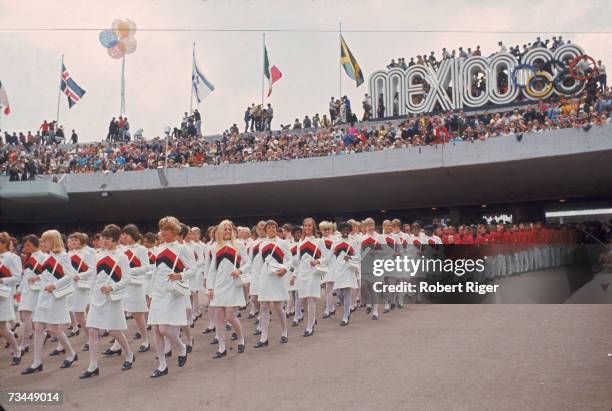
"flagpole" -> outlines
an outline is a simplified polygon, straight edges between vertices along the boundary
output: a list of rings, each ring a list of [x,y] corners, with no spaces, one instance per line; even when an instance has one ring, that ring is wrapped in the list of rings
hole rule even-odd
[[[262,53],[262,72],[261,93],[261,104],[263,108],[264,100],[264,84],[265,72],[264,74],[265,66],[264,68],[265,62],[266,47],[265,40],[265,31],[262,35],[263,48]]]
[[[195,46],[196,44],[194,40],[193,44],[193,48],[192,65],[191,85],[190,105],[190,113],[193,113],[193,94],[194,89],[193,84],[194,79],[193,78],[193,74],[195,63]]]
[[[120,116],[124,117],[125,113],[125,54],[122,58],[121,85],[121,97]]]
[[[340,60],[339,71],[339,98],[342,98],[342,63]],[[339,24],[339,36],[340,50],[342,54],[342,30],[341,32],[342,27],[342,23],[340,21]]]
[[[56,126],[59,127],[59,117],[60,103],[61,91],[61,87],[63,76],[64,57],[63,53],[61,57],[60,72],[60,85],[58,89],[57,105],[56,114]]]

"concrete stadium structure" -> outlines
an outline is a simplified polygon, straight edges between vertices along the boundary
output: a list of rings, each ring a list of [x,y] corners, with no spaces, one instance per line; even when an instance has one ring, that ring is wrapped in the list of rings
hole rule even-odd
[[[560,198],[612,204],[612,124],[586,130],[569,129],[527,134],[519,142],[514,136],[494,138],[484,141],[451,143],[444,145],[407,148],[340,156],[179,169],[64,175],[57,184],[45,178],[30,182],[9,182],[5,177],[0,182],[0,223],[11,224],[63,222],[96,222],[152,219],[169,213],[184,219],[212,219],[222,217],[275,216],[325,213],[335,215],[373,210],[398,210],[446,208],[455,219],[463,206],[512,205],[546,201],[558,203]],[[514,207],[516,218],[527,211]]]

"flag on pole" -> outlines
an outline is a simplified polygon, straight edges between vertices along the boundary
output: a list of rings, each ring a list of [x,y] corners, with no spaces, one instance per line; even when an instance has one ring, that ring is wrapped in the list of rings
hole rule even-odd
[[[62,76],[60,86],[61,91],[66,95],[68,100],[69,108],[71,108],[83,97],[86,92],[72,79],[67,70],[65,66],[62,63]]]
[[[2,108],[3,113],[6,115],[10,114],[11,110],[7,94],[1,82],[0,83],[0,108]]]
[[[215,90],[215,87],[210,83],[201,70],[198,66],[195,59],[195,49],[193,56],[192,79],[192,85],[193,91],[199,104],[201,101],[213,91]]]
[[[282,77],[282,73],[280,71],[275,65],[270,67],[270,64],[268,56],[267,47],[264,46],[264,75],[268,80],[269,84],[267,97],[271,96],[273,84],[277,81]]]
[[[364,78],[363,73],[359,65],[354,57],[350,51],[345,41],[341,35],[341,49],[340,62],[344,68],[346,73],[351,79],[355,80],[358,88],[364,82]]]

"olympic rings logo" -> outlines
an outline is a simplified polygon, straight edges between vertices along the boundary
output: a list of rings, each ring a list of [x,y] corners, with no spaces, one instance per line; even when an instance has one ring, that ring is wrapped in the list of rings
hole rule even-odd
[[[540,69],[533,64],[524,63],[516,65],[512,70],[511,77],[514,86],[533,98],[539,99],[548,97],[553,90],[560,94],[571,95],[575,94],[582,90],[584,83],[593,77],[597,72],[596,62],[592,57],[585,54],[581,54],[574,57],[570,60],[556,59],[548,60],[551,70],[555,69],[556,73],[554,76],[548,71]],[[589,62],[586,65],[580,62]]]

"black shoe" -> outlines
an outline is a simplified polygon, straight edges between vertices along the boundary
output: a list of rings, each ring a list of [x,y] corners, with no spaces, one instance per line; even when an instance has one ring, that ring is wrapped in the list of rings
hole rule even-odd
[[[142,337],[142,335],[140,333],[136,332],[133,337],[132,339],[136,340],[137,339],[141,339]]]
[[[304,337],[309,337],[313,335],[314,333],[314,327],[313,330],[310,331],[306,330],[304,331],[303,336]]]
[[[166,353],[165,354],[165,358],[171,358],[172,356],[172,350],[171,350]]]
[[[101,353],[102,355],[106,356],[121,355],[122,351],[122,350],[120,347],[119,349],[115,351],[111,350],[111,348],[109,348],[107,349]]]
[[[220,357],[225,357],[227,354],[227,350],[226,350],[222,352],[217,351],[213,354],[212,358],[215,359],[222,358]]]
[[[269,341],[267,339],[265,342],[259,341],[254,345],[254,348],[260,348],[264,346],[268,346]]]
[[[88,352],[89,350],[89,344],[87,343],[83,345],[82,350],[84,352]]]
[[[248,318],[247,316],[248,319],[252,319],[256,317],[256,315],[254,314],[248,314]]]
[[[226,324],[225,326],[225,330],[228,331],[232,329],[230,328],[232,328],[230,324]]]
[[[376,315],[373,315],[372,319],[374,320],[378,320],[379,318],[379,316],[375,314]]]
[[[281,336],[280,343],[284,343],[283,344],[288,342],[288,336]]]
[[[183,356],[179,355],[178,358],[177,362],[179,367],[183,367],[185,364],[187,360],[187,354],[186,354]]]
[[[49,355],[50,356],[57,356],[61,354],[66,352],[65,349],[62,348],[61,350],[54,349]]]
[[[186,351],[188,354],[192,352],[193,348],[193,346],[191,345],[186,345]]]
[[[231,337],[231,341],[236,341],[238,338],[237,333],[233,332],[235,333],[232,333]]]
[[[68,338],[72,338],[72,337],[80,335],[79,334],[80,329],[79,331],[78,328],[76,332],[75,332],[71,330],[67,335]]]
[[[215,327],[211,328],[209,328],[207,327],[203,332],[203,334],[207,334],[212,332],[215,331]]]
[[[394,310],[396,305],[397,304],[393,303],[390,305],[390,309],[393,310]]]
[[[237,351],[237,353],[244,353],[245,351],[245,344],[238,344]]]
[[[45,335],[45,339],[44,340],[43,345],[46,345],[47,339],[48,341],[51,337],[50,333],[47,332]]]
[[[152,328],[152,326],[150,325],[149,326],[148,324],[147,329],[149,332]]]
[[[12,366],[19,365],[21,361],[21,356],[19,357],[13,357],[11,363]]]
[[[150,349],[150,344],[146,345],[146,346],[143,344],[138,348],[138,352],[141,353],[148,352]]]
[[[390,312],[390,310],[388,309],[384,309],[383,313],[385,313],[385,314]]]
[[[91,377],[95,375],[95,376],[99,376],[99,369],[98,367],[93,371],[89,371],[87,370],[80,375],[79,378],[80,379],[86,379]]]
[[[108,331],[104,331],[101,335],[100,333],[100,337],[103,338],[109,336],[109,332]]]
[[[133,354],[132,361],[124,361],[121,370],[123,371],[128,370],[132,368],[133,364],[135,361],[135,354],[134,356]]]
[[[372,307],[366,307],[366,315],[369,315],[372,311]]]
[[[219,342],[217,338],[215,338],[217,337],[213,338],[209,344],[212,345],[218,344]]]
[[[292,326],[298,326],[300,321],[296,319],[295,318],[292,322]]]
[[[168,367],[167,367],[162,371],[161,371],[157,369],[150,375],[150,378],[157,378],[168,374]]]
[[[352,312],[356,311],[356,308],[350,308],[350,313],[354,313]]]
[[[43,368],[42,362],[38,367],[34,368],[33,368],[30,366],[25,369],[21,374],[24,375],[33,374],[38,372],[42,372]]]
[[[259,323],[259,319],[257,319],[254,321],[254,325],[258,325]]]
[[[326,319],[330,317],[331,315],[328,313],[324,313],[322,316],[323,319]]]
[[[261,335],[261,330],[258,330],[256,329],[253,334],[253,335],[257,336]]]
[[[21,349],[21,356],[25,355],[24,354],[29,352],[29,346],[24,347],[26,348]]]
[[[346,320],[342,320],[340,324],[340,326],[347,326],[349,324],[349,320],[345,321]]]
[[[76,353],[74,357],[72,360],[65,359],[60,366],[61,369],[68,368],[70,368],[72,364],[78,360],[78,356]]]
[[[239,318],[241,318],[241,314],[242,313],[238,312],[236,317]]]

